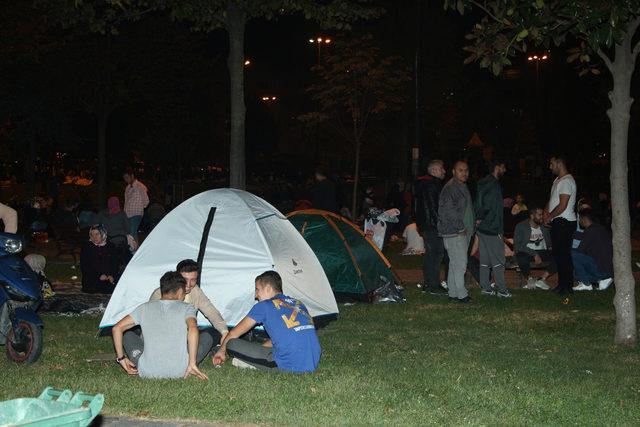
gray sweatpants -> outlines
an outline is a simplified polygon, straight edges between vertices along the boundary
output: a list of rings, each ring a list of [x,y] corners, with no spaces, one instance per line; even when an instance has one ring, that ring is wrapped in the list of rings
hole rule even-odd
[[[507,290],[505,278],[505,266],[504,243],[501,235],[494,236],[477,233],[479,240],[479,249],[480,269],[479,273],[480,279],[480,285],[483,290],[491,290],[490,283],[490,276],[492,270],[496,285],[499,291],[506,292]]]
[[[139,360],[144,350],[144,338],[140,327],[135,327],[126,331],[123,336],[123,347],[130,361],[137,366]],[[214,328],[208,328],[200,330],[196,360],[199,365],[209,353],[211,350],[214,344],[220,342],[220,334]]]
[[[227,353],[232,356],[252,365],[260,370],[274,370],[278,368],[273,358],[273,348],[263,346],[256,342],[251,342],[241,339],[232,339],[227,342]]]
[[[468,296],[468,292],[465,286],[465,274],[467,266],[469,239],[468,235],[460,235],[453,237],[443,237],[444,246],[449,257],[449,266],[447,282],[449,297],[460,299],[464,298]]]

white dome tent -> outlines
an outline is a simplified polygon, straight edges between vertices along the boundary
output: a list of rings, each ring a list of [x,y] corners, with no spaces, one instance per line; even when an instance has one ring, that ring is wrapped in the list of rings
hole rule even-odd
[[[185,201],[169,213],[154,229],[139,248],[125,270],[115,289],[100,323],[100,329],[112,326],[138,306],[148,300],[151,294],[159,285],[159,279],[164,272],[174,270],[178,261],[189,258],[197,259],[201,269],[200,286],[221,313],[229,326],[234,326],[246,315],[254,303],[254,278],[266,270],[275,270],[282,276],[284,293],[303,302],[313,317],[337,316],[338,308],[326,275],[314,253],[303,238],[285,216],[264,200],[248,192],[232,189],[217,189],[204,192]],[[200,313],[197,321],[202,327],[210,324]]]

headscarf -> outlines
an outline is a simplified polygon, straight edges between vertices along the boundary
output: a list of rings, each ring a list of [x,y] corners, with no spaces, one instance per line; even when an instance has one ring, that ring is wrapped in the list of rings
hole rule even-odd
[[[95,246],[103,246],[106,244],[107,240],[107,232],[105,227],[101,224],[97,224],[89,227],[89,239],[91,242],[91,232],[94,230],[98,230],[100,234],[101,239],[101,243],[100,243]]]
[[[44,270],[46,265],[46,259],[43,255],[37,254],[30,254],[25,256],[24,260],[34,272],[40,274],[44,274]]]
[[[113,196],[109,198],[107,203],[109,214],[116,214],[121,211],[119,200],[117,196]]]

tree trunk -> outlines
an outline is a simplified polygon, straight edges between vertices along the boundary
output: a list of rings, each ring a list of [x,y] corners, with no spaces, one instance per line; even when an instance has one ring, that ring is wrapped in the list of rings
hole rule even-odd
[[[352,218],[354,222],[357,217],[357,211],[356,213],[357,206],[358,190],[358,186],[360,170],[360,154],[361,146],[360,139],[358,136],[358,129],[357,120],[354,116],[353,123],[353,135],[355,147],[355,156],[354,179],[353,187],[352,204]]]
[[[611,144],[610,175],[612,214],[613,261],[616,293],[614,299],[616,318],[615,343],[630,346],[636,345],[637,339],[637,323],[636,318],[635,283],[631,266],[631,254],[627,152],[630,115],[630,111],[633,100],[630,95],[631,80],[634,68],[633,59],[630,48],[632,34],[627,36],[625,42],[615,47],[615,60],[611,65],[611,71],[613,78],[613,89],[610,93],[611,107],[607,113],[610,119],[611,129]]]
[[[229,1],[227,9],[227,29],[229,37],[229,47],[228,66],[230,82],[230,187],[244,190],[246,186],[245,153],[245,122],[246,110],[244,96],[244,36],[246,20],[244,13],[234,1]]]
[[[101,208],[106,205],[107,171],[106,146],[106,132],[108,120],[108,113],[99,113],[97,116],[97,134],[98,156],[98,201],[97,206]]]

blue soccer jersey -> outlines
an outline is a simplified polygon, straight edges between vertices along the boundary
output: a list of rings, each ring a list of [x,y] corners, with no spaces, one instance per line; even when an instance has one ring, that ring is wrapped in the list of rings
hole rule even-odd
[[[279,294],[271,299],[259,302],[248,312],[248,317],[263,325],[273,344],[273,357],[279,369],[294,372],[310,372],[316,369],[320,360],[321,350],[313,321],[302,301]]]

